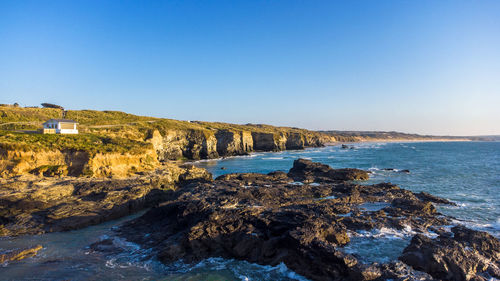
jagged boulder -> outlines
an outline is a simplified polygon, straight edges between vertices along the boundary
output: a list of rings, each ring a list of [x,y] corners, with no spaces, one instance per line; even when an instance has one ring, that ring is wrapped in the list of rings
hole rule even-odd
[[[449,205],[456,206],[457,204],[446,199],[435,196],[426,192],[419,192],[421,193],[417,193],[416,195],[419,199],[423,201],[435,203],[440,204],[444,204]]]
[[[475,231],[462,226],[452,227],[453,237],[448,236],[440,236],[434,239],[418,234],[414,236],[409,246],[404,249],[403,254],[399,259],[409,265],[418,270],[423,271],[438,279],[443,280],[457,281],[462,280],[487,280],[491,277],[496,278],[500,278],[500,242],[493,236],[485,232]]]
[[[298,159],[294,161],[293,166],[288,172],[288,176],[292,178],[297,181],[310,182],[329,182],[338,181],[361,180],[366,180],[370,178],[368,172],[358,169],[349,168],[341,169],[334,169],[327,165],[309,160],[305,159]]]

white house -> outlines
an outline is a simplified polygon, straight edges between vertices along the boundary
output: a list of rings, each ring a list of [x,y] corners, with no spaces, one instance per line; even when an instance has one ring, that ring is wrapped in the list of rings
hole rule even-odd
[[[78,134],[77,123],[78,125],[78,123],[72,120],[66,119],[51,119],[43,123],[43,133],[46,134]]]

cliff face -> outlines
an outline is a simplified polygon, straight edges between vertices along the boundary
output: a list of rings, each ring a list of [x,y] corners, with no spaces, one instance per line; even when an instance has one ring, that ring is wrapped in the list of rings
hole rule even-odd
[[[133,155],[134,154],[106,153],[98,153],[87,162],[83,172],[89,175],[97,177],[125,177],[138,172],[149,171],[159,166],[157,156],[154,150],[150,150],[143,154]]]
[[[153,145],[159,161],[177,160],[182,158],[196,160],[238,155],[244,155],[253,151],[280,151],[290,149],[302,149],[306,147],[313,147],[322,146],[323,142],[319,135],[298,133],[277,133],[241,131],[235,130],[223,129],[221,130],[171,130],[163,132],[156,130],[147,138]]]
[[[290,149],[302,149],[306,147],[322,146],[322,135],[313,133],[289,132],[285,131],[277,132],[251,131],[232,129],[179,129],[175,130],[153,130],[146,133],[135,132],[134,136],[144,135],[142,140],[134,140],[142,149],[134,152],[125,146],[115,145],[124,148],[120,151],[108,151],[104,148],[99,151],[81,149],[55,148],[48,146],[39,149],[29,148],[17,148],[13,146],[0,146],[0,177],[9,177],[29,173],[46,176],[63,176],[120,177],[125,177],[138,172],[149,171],[159,166],[161,162],[184,159],[195,160],[247,154],[253,151],[280,151]],[[93,144],[92,140],[86,140],[75,136],[75,141],[84,141],[90,148]],[[128,133],[124,129],[122,133]]]
[[[217,141],[217,153],[221,156],[226,156],[241,155],[253,151],[253,141],[252,134],[247,131],[238,131],[224,130],[220,130],[215,134]]]
[[[84,175],[96,177],[125,177],[133,173],[152,170],[159,165],[155,150],[149,150],[142,154],[102,153],[91,155],[87,152],[83,151],[53,150],[33,151],[11,150],[0,148],[0,177],[7,177],[30,173],[42,175],[59,176],[80,176]]]
[[[169,130],[161,133],[157,130],[154,130],[150,137],[146,139],[152,143],[158,157],[158,161],[178,160],[184,158],[195,160],[211,158],[216,158],[219,156],[217,152],[217,139],[213,133],[212,134],[199,130]]]

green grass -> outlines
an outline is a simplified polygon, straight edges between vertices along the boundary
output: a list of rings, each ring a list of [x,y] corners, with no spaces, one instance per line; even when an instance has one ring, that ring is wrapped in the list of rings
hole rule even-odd
[[[58,109],[46,108],[30,108],[12,107],[8,107],[0,106],[0,124],[15,122],[31,122],[42,123],[49,119],[60,118],[62,117],[62,110]]]
[[[110,125],[125,124],[134,122],[149,121],[157,120],[158,118],[139,116],[122,112],[116,111],[107,111],[85,110],[67,110],[65,118],[67,119],[71,119],[76,121],[82,125],[92,126],[101,125]]]
[[[112,152],[138,154],[142,153],[146,150],[151,148],[151,144],[146,142],[132,140],[125,138],[114,138],[102,135],[88,134],[70,135],[48,134],[30,134],[4,131],[0,131],[0,147],[9,150],[38,151],[50,149],[69,150],[74,150],[85,151],[91,154]]]

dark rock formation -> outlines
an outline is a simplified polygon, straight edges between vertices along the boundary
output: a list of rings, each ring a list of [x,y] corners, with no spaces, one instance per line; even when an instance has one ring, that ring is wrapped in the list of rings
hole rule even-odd
[[[183,259],[186,263],[196,262],[209,257],[234,258],[260,264],[276,265],[282,262],[295,272],[313,280],[366,280],[395,279],[404,280],[409,277],[415,276],[429,279],[425,273],[419,273],[401,263],[379,264],[363,264],[355,256],[344,253],[343,246],[350,243],[349,233],[384,228],[402,229],[408,227],[419,233],[426,233],[429,228],[450,224],[450,219],[437,213],[430,202],[422,201],[412,192],[388,183],[364,186],[340,180],[331,169],[309,161],[297,160],[290,173],[276,172],[266,174],[249,173],[243,174],[229,174],[218,177],[213,183],[193,183],[175,191],[169,200],[152,209],[141,217],[126,224],[118,230],[120,236],[152,250],[162,262],[168,263]],[[288,175],[297,176],[309,181],[311,177],[327,178],[325,184],[296,184]],[[387,207],[378,211],[362,211],[360,204],[387,202]],[[354,177],[342,176],[347,180]]]
[[[415,195],[420,199],[420,200],[435,203],[440,204],[444,204],[456,206],[456,203],[450,201],[446,199],[435,196],[430,194],[426,192],[421,192]]]
[[[324,164],[313,162],[309,160],[303,159],[299,159],[294,161],[293,168],[289,171],[288,176],[298,181],[311,182],[331,182],[336,181],[359,180],[367,180],[369,177],[368,172],[362,170],[349,168],[343,169],[334,169]]]
[[[414,236],[409,246],[404,251],[400,259],[414,268],[428,273],[435,278],[442,280],[487,280],[492,277],[497,279],[500,278],[500,243],[496,238],[485,232],[475,231],[461,226],[457,226],[451,229],[455,237],[444,236],[440,236],[436,239],[432,239],[422,235],[418,235]]]
[[[277,135],[273,133],[256,132],[252,132],[253,144],[253,148],[258,151],[278,151],[286,149],[286,138],[282,135]]]
[[[286,142],[286,149],[289,150],[298,149],[302,149],[306,146],[304,137],[302,134],[296,133],[291,133],[289,134],[288,134]]]

